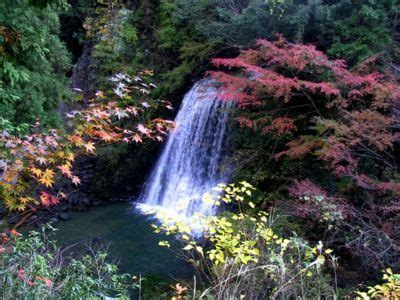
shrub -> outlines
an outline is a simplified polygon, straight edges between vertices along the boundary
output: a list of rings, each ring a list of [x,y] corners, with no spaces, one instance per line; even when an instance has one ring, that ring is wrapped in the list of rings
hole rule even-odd
[[[177,234],[183,245],[183,251],[180,255],[191,263],[209,287],[198,293],[200,297],[209,296],[219,299],[265,299],[270,297],[295,298],[299,297],[306,298],[328,297],[336,295],[336,291],[331,282],[330,278],[323,272],[324,266],[328,260],[336,266],[336,258],[331,255],[331,249],[325,249],[320,241],[314,248],[295,235],[285,238],[279,235],[273,227],[273,217],[262,211],[252,212],[255,206],[251,198],[254,188],[245,181],[237,185],[219,185],[218,190],[224,193],[219,196],[208,194],[204,195],[204,201],[209,201],[216,205],[227,204],[237,204],[238,212],[226,213],[216,216],[204,216],[198,215],[196,226],[201,226],[204,230],[204,239],[193,238],[193,228],[186,222],[177,220],[161,212],[157,213],[162,222],[160,226],[154,225],[156,232],[164,231],[168,234]],[[160,241],[161,246],[169,246],[168,242]]]
[[[65,252],[70,249],[57,247],[54,239],[47,231],[55,231],[48,225],[40,231],[31,231],[25,236],[13,231],[9,235],[3,234],[2,238],[4,242],[0,245],[0,298],[5,299],[15,299],[28,296],[33,299],[100,299],[105,296],[115,296],[121,299],[129,299],[129,289],[136,287],[135,278],[127,274],[119,274],[117,266],[111,262],[104,249],[97,249],[91,244],[87,244],[85,254],[79,257],[65,256]]]
[[[358,295],[357,299],[367,300],[368,299],[400,299],[400,274],[394,274],[392,270],[389,268],[384,271],[383,280],[386,281],[382,284],[369,287],[367,292],[363,292],[357,291],[356,294]]]

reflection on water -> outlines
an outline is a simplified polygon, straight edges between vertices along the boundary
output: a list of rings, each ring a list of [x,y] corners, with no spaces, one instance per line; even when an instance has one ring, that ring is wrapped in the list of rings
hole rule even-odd
[[[113,257],[119,259],[121,272],[130,272],[135,275],[143,274],[164,276],[168,276],[176,278],[188,278],[192,276],[192,269],[183,261],[175,257],[175,254],[169,249],[157,245],[160,240],[165,240],[165,236],[161,234],[154,234],[151,227],[152,220],[140,213],[132,210],[130,204],[126,203],[115,203],[100,207],[92,208],[89,212],[75,213],[71,213],[71,220],[67,221],[61,221],[55,224],[57,229],[56,238],[60,245],[66,245],[80,241],[95,239],[110,243],[109,251]],[[173,242],[171,247],[174,248]]]

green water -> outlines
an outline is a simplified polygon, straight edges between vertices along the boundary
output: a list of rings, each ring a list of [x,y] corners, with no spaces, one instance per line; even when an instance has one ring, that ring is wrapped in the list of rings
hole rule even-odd
[[[177,258],[173,252],[169,249],[159,246],[158,241],[166,239],[163,235],[153,233],[151,225],[154,221],[136,211],[131,204],[125,203],[116,203],[93,208],[89,212],[72,213],[70,221],[59,221],[54,225],[58,230],[56,233],[56,238],[59,245],[67,245],[92,239],[100,240],[110,244],[109,251],[114,259],[118,259],[121,272],[128,272],[134,275],[144,275],[167,276],[171,278],[189,278],[193,273],[192,269],[183,261]]]

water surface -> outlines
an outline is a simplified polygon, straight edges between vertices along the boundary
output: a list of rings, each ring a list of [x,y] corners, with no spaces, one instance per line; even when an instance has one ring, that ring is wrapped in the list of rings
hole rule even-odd
[[[128,203],[113,203],[104,206],[92,208],[89,211],[80,213],[76,212],[71,214],[71,220],[67,221],[59,221],[54,225],[58,230],[56,234],[56,238],[59,245],[67,245],[86,240],[95,239],[110,244],[109,252],[120,261],[119,265],[122,272],[128,272],[135,275],[149,275],[166,276],[174,278],[188,278],[192,276],[193,272],[189,265],[182,260],[178,259],[171,250],[158,245],[159,240],[166,240],[165,236],[153,233],[151,226],[154,221],[137,211],[132,209],[132,205]],[[172,249],[178,247],[172,238],[168,238],[172,241]]]

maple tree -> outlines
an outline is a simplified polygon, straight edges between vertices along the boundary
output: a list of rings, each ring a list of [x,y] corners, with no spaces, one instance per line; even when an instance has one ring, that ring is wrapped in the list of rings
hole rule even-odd
[[[362,250],[376,262],[382,262],[382,254],[387,255],[390,251],[380,253],[382,248],[367,252],[373,235],[379,235],[390,241],[389,248],[395,252],[398,246],[395,241],[399,227],[393,216],[399,209],[400,184],[398,180],[398,169],[396,153],[399,134],[395,108],[399,100],[400,90],[390,73],[385,70],[378,71],[375,61],[372,57],[350,71],[344,60],[332,60],[312,45],[292,44],[279,35],[276,41],[258,40],[254,49],[245,50],[236,58],[214,58],[213,63],[217,69],[209,73],[218,83],[222,99],[236,102],[239,109],[237,120],[240,126],[260,132],[262,136],[269,136],[276,141],[269,151],[276,162],[276,168],[284,168],[286,160],[301,161],[313,163],[321,171],[330,175],[330,180],[339,188],[342,182],[348,182],[347,189],[336,188],[327,193],[311,184],[307,177],[308,172],[286,173],[284,184],[296,178],[301,180],[293,183],[305,190],[308,198],[302,212],[295,209],[302,217],[310,216],[309,212],[313,211],[322,219],[339,207],[341,212],[340,219],[347,219],[347,225],[354,224],[350,230],[357,234],[356,224],[365,227],[370,221],[375,229],[368,232],[369,237],[362,238],[363,245]],[[314,197],[320,197],[331,203],[321,210],[321,201],[308,201],[311,197],[310,192]],[[299,193],[290,193],[304,204],[304,194],[300,198]],[[323,184],[322,177],[312,179],[318,183]],[[359,197],[366,199],[360,204]],[[352,242],[344,242],[349,246]]]
[[[76,186],[80,185],[80,178],[73,172],[73,163],[77,156],[81,154],[94,155],[97,147],[105,144],[118,142],[133,143],[141,143],[146,139],[162,141],[168,132],[175,127],[173,122],[159,118],[147,121],[144,115],[147,111],[165,108],[171,109],[171,103],[161,100],[152,100],[150,96],[151,90],[156,87],[151,81],[152,72],[145,71],[135,76],[130,76],[126,74],[118,74],[110,79],[116,84],[116,88],[109,92],[98,91],[95,98],[91,100],[86,108],[68,113],[70,128],[67,133],[54,129],[44,133],[40,131],[40,123],[32,127],[33,133],[22,136],[14,135],[5,131],[0,135],[1,161],[0,196],[9,210],[17,210],[25,213],[26,218],[39,207],[48,207],[59,203],[67,195],[60,185],[55,183],[64,178]]]

